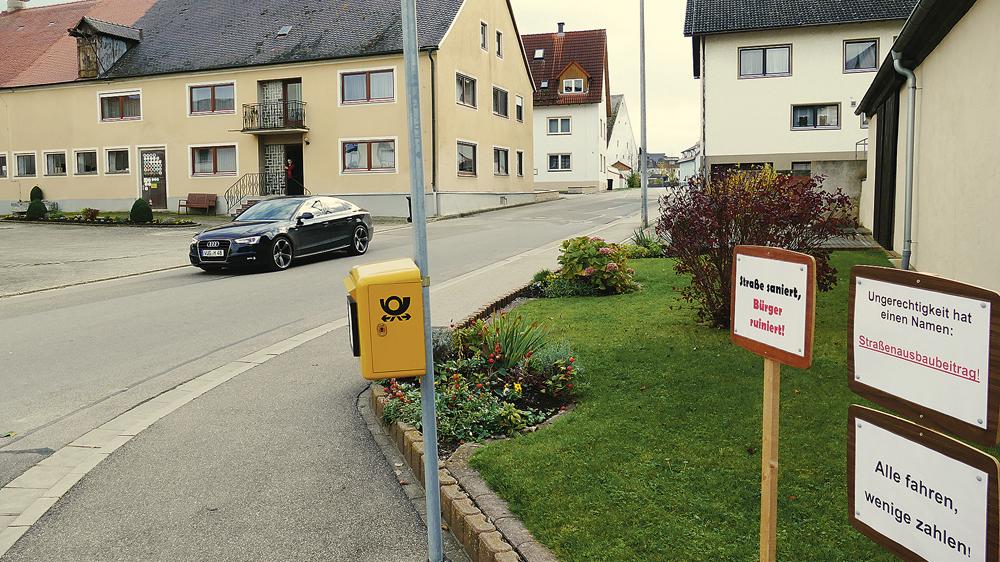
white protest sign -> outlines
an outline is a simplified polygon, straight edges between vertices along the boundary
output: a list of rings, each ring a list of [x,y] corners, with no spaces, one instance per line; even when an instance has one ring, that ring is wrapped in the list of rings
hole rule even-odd
[[[890,270],[883,272],[876,268],[859,268],[854,277],[852,388],[863,394],[862,385],[984,430],[988,428],[990,413],[990,370],[992,305],[990,300],[955,293],[962,290],[962,284],[912,273]],[[909,285],[891,281],[884,276],[898,276]],[[897,409],[882,399],[883,404]]]
[[[899,555],[899,547],[926,560],[993,560],[997,542],[989,543],[989,532],[996,532],[996,521],[991,521],[991,500],[995,516],[996,502],[996,461],[987,455],[951,439],[901,419],[857,406],[851,408],[853,447],[851,493],[853,506],[852,525]],[[944,454],[942,450],[953,449],[953,454]],[[971,459],[959,459],[954,456],[967,456]],[[926,444],[919,442],[927,437]]]

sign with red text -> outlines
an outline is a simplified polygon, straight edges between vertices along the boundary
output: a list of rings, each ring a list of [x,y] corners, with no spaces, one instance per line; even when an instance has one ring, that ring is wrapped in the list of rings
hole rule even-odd
[[[850,388],[859,394],[919,422],[950,431],[960,436],[990,445],[997,443],[1000,396],[997,349],[1000,297],[996,292],[929,275],[886,268],[859,266],[852,271],[850,330],[853,340],[850,350]]]
[[[811,366],[815,300],[815,260],[811,256],[783,249],[757,246],[737,246],[735,250],[732,279],[731,322],[731,337],[734,343],[762,356],[793,367],[806,368]]]
[[[993,457],[960,442],[897,417],[853,404],[849,411],[849,513],[852,526],[901,558],[908,560],[944,561],[948,560],[997,561],[1000,536],[998,521],[998,473],[1000,466]]]

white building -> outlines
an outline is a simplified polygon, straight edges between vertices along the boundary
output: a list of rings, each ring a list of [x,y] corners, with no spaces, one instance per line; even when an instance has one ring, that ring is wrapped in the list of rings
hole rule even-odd
[[[693,39],[694,77],[701,79],[702,130],[700,139],[707,173],[732,167],[770,164],[776,169],[827,177],[826,188],[841,188],[857,199],[865,173],[867,122],[853,113],[916,0],[847,0],[819,2],[811,0],[688,0],[685,34]],[[760,10],[761,4],[774,5]]]
[[[912,190],[912,212],[906,217],[905,198],[909,87],[904,77],[896,72],[888,56],[857,109],[871,117],[869,176],[863,186],[859,218],[885,249],[905,254],[905,225],[910,221],[910,268],[932,273],[1000,291],[1000,253],[996,248],[998,228],[995,221],[1000,214],[1000,138],[995,125],[986,118],[995,113],[996,94],[1000,87],[1000,65],[994,55],[1000,51],[1000,36],[995,28],[1000,19],[1000,0],[921,0],[891,48],[900,54],[902,67],[913,70],[916,80]]]
[[[678,162],[678,178],[681,183],[686,183],[690,178],[699,174],[701,169],[702,159],[700,143],[696,144],[683,151],[681,157]]]
[[[612,95],[612,109],[608,124],[607,171],[609,175],[608,182],[608,189],[626,187],[629,176],[634,172],[638,172],[639,162],[638,150],[630,117],[623,95]]]
[[[611,110],[611,99],[608,78],[606,30],[594,30],[566,32],[563,23],[559,23],[557,33],[525,35],[522,38],[536,88],[534,95],[534,137],[535,189],[582,193],[589,193],[608,188],[608,179],[615,180],[619,173],[610,174],[607,170],[615,161],[609,161],[607,133]]]

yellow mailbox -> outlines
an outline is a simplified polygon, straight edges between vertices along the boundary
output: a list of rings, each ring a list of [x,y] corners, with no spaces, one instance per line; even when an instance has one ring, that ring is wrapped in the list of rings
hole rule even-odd
[[[363,378],[370,380],[423,376],[426,371],[426,353],[421,275],[419,269],[411,259],[401,259],[379,263],[355,266],[344,281],[348,292],[349,324],[352,349],[355,356],[360,358]]]

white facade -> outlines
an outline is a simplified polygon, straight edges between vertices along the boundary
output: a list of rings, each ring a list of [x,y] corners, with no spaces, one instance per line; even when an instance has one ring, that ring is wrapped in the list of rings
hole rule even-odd
[[[535,189],[580,192],[590,192],[607,188],[608,168],[614,161],[609,161],[606,138],[607,118],[607,106],[603,100],[596,104],[536,106],[534,110],[534,139]],[[550,119],[560,120],[560,132],[549,133]],[[563,119],[570,119],[569,132],[561,132]],[[560,161],[554,169],[551,165],[554,157]],[[569,157],[569,170],[564,167],[566,155]]]
[[[845,70],[846,41],[877,40],[876,65],[881,64],[904,20],[793,28],[704,36],[701,57],[703,126],[702,145],[707,167],[731,164],[769,163],[779,170],[798,170],[827,175],[827,188],[841,188],[856,197],[865,174],[865,152],[855,150],[868,133],[854,109],[867,90],[876,70]],[[788,46],[788,55],[779,52],[775,59],[779,70],[770,76],[748,76],[756,73],[745,69],[741,77],[741,51],[757,47],[780,48]],[[817,116],[812,127],[793,121],[794,106],[811,106],[837,107],[836,123],[832,121],[827,110],[822,118]]]
[[[613,180],[613,185],[615,189],[627,187],[628,176],[638,171],[639,163],[638,150],[631,121],[624,97],[620,103],[608,142],[607,153],[606,157],[608,178]],[[620,171],[612,166],[617,162],[621,162],[629,166],[632,170]]]

